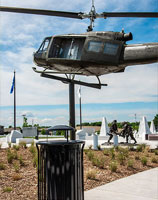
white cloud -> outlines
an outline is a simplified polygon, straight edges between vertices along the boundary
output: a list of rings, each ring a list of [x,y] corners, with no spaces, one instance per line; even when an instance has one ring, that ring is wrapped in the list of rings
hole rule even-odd
[[[89,23],[88,20],[81,20],[41,16],[6,13],[0,12],[0,43],[1,47],[0,54],[0,102],[1,106],[9,105],[13,105],[13,95],[9,94],[13,76],[14,69],[16,70],[17,96],[17,105],[35,105],[68,104],[68,86],[58,81],[51,80],[41,77],[31,69],[35,66],[32,60],[32,53],[37,50],[44,37],[57,34],[70,33],[81,33],[85,31]],[[109,86],[98,90],[82,87],[82,93],[83,103],[92,103],[131,102],[138,102],[143,101],[148,102],[157,101],[156,96],[158,92],[156,85],[158,85],[158,64],[153,64],[151,65],[147,65],[128,67],[125,73],[105,75],[101,77],[102,82],[107,83]],[[156,41],[157,29],[156,21],[151,21],[150,30],[148,26],[143,26],[147,19],[129,19],[127,20],[114,18],[104,21],[104,19],[96,20],[95,25],[96,25],[95,30],[115,30],[120,31],[124,27],[126,32],[130,31],[134,33],[136,40],[145,42],[146,38],[149,41]],[[13,0],[1,0],[1,5],[6,6],[12,6],[59,10],[77,11],[75,12],[84,11],[89,12],[91,5],[91,1],[86,1],[80,0],[75,1],[61,0],[48,0],[44,1],[40,0],[31,0],[25,1]],[[140,0],[139,2],[135,0],[129,0],[122,2],[122,0],[111,0],[109,1],[95,0],[95,4],[97,12],[112,11],[155,11],[158,7],[155,0]],[[52,119],[44,113],[43,119],[39,119],[39,113],[37,113],[38,119],[41,124]],[[84,80],[96,82],[96,78],[89,78],[81,77],[80,80]],[[4,118],[11,123],[12,117]],[[67,113],[67,111],[60,111],[58,117],[63,113]],[[22,119],[19,117],[20,122],[22,123]],[[36,112],[32,114],[36,117]],[[64,114],[64,120],[67,120]]]

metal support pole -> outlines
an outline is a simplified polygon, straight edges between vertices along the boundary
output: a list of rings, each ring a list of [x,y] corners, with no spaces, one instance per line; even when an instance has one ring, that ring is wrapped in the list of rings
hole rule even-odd
[[[14,71],[14,130],[16,130],[16,77],[15,79],[16,74],[15,73],[17,72]]]
[[[80,129],[82,129],[82,115],[81,102],[81,95],[79,99],[80,103]]]
[[[70,82],[69,85],[69,118],[70,116],[69,125],[74,128],[75,128],[75,84],[72,82]],[[75,132],[73,131],[71,131],[70,136],[70,140],[75,140]]]

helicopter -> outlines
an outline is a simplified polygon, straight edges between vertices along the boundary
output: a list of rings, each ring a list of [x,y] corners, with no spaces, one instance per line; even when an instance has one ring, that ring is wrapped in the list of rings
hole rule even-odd
[[[82,34],[66,34],[47,37],[45,38],[37,51],[33,55],[33,59],[36,65],[40,67],[44,68],[43,73],[47,73],[75,75],[96,76],[97,78],[102,75],[112,73],[124,72],[126,67],[131,65],[148,64],[158,62],[158,43],[134,44],[127,45],[126,42],[133,39],[132,33],[125,33],[123,29],[121,32],[103,31],[97,32],[93,32],[94,23],[95,19],[99,18],[118,17],[137,17],[154,18],[158,18],[158,12],[113,12],[109,12],[97,13],[94,4],[94,0],[92,0],[92,5],[91,9],[89,13],[78,12],[68,12],[48,10],[44,10],[24,8],[8,7],[0,6],[0,11],[41,15],[54,16],[70,18],[81,19],[90,19],[90,24],[87,29],[87,32]],[[43,72],[35,69],[37,68],[33,68],[35,72],[42,73]]]

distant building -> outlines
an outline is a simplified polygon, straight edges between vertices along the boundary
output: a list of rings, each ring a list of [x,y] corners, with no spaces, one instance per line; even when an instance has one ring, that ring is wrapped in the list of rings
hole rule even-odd
[[[10,133],[11,133],[12,130],[14,130],[13,126],[12,128],[5,128],[4,130],[4,134],[6,134],[6,135]],[[19,128],[17,128],[15,129],[21,132],[21,129]]]
[[[0,125],[0,135],[4,135],[4,126]]]

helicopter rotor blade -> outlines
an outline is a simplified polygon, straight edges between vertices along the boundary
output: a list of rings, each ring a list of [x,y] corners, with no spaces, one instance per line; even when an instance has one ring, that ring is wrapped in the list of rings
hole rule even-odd
[[[70,18],[82,19],[81,15],[84,13],[78,12],[80,13],[75,12],[71,12],[57,11],[50,10],[34,9],[24,8],[10,7],[0,6],[0,11],[7,12],[19,13],[32,14],[40,15],[53,16],[63,17]]]
[[[158,12],[103,12],[100,16],[101,17],[107,18],[108,17],[133,17],[148,18],[158,18]],[[99,15],[95,17],[98,18],[99,18],[99,16]]]

